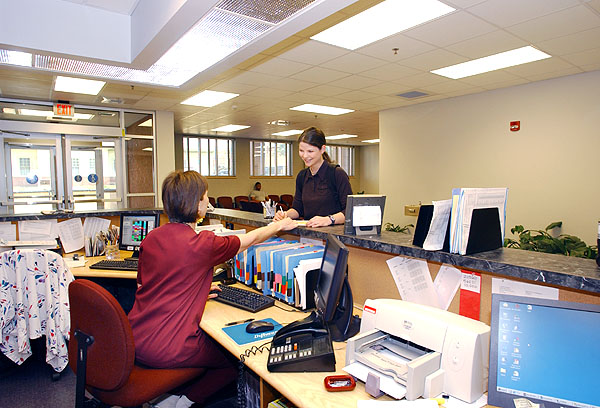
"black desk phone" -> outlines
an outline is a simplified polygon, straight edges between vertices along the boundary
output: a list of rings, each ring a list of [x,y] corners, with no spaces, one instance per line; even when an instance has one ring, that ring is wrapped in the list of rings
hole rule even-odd
[[[267,369],[271,372],[335,372],[335,356],[329,331],[321,316],[313,312],[307,318],[296,321],[280,329],[273,338],[267,362]]]

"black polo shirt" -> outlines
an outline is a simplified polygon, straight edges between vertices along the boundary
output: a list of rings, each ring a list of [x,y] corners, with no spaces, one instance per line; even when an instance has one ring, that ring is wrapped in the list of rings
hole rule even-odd
[[[345,211],[347,196],[352,194],[352,191],[348,176],[344,170],[340,167],[335,167],[335,185],[337,190],[337,194],[330,189],[327,174],[329,164],[325,160],[316,174],[313,176],[308,168],[298,174],[296,181],[296,190],[292,206],[302,218],[308,220],[315,216],[326,216]]]

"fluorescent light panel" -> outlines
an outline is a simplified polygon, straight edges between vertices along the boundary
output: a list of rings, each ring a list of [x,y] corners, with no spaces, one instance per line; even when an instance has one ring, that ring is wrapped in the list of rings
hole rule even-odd
[[[381,39],[455,11],[455,9],[436,0],[386,0],[310,38],[315,40],[352,50],[356,49]]]
[[[500,69],[523,64],[552,57],[550,55],[538,50],[530,45],[520,48],[504,52],[473,60],[439,69],[429,72],[453,79],[457,79],[475,75]]]
[[[318,113],[332,115],[339,115],[354,112],[354,110],[350,109],[339,108],[320,105],[310,104],[305,104],[290,108],[290,110],[302,111],[314,113]]]
[[[151,127],[153,126],[152,119],[148,119],[137,126],[141,127]]]
[[[103,81],[91,80],[79,78],[67,77],[61,76],[57,76],[54,87],[55,91],[75,93],[93,95],[97,95],[104,86],[105,82]]]
[[[212,131],[219,132],[226,132],[228,133],[233,132],[244,129],[248,128],[251,126],[240,125],[231,124],[227,125],[212,129]]]
[[[297,135],[302,133],[302,130],[298,130],[294,129],[292,130],[288,130],[275,133],[272,133],[272,135],[277,136],[283,136],[285,137],[290,136]]]
[[[326,139],[329,140],[338,140],[343,139],[354,138],[358,137],[357,135],[345,134],[340,134],[338,135],[326,136]]]
[[[362,143],[379,143],[380,141],[380,139],[370,139],[366,140],[363,140]]]
[[[239,96],[239,94],[207,90],[205,90],[181,102],[181,104],[197,106],[206,107],[210,107],[215,106],[226,101]]]

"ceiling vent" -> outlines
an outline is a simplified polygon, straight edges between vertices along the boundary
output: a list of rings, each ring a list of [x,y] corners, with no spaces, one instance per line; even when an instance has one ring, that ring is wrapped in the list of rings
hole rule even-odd
[[[399,94],[395,95],[406,99],[412,99],[419,98],[427,96],[429,96],[429,94],[424,92],[418,91],[408,91],[410,92],[406,92]]]

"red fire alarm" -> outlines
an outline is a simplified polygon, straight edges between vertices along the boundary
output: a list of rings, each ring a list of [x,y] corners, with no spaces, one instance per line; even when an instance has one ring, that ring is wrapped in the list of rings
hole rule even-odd
[[[511,121],[510,124],[510,131],[519,131],[520,129],[520,121]]]

